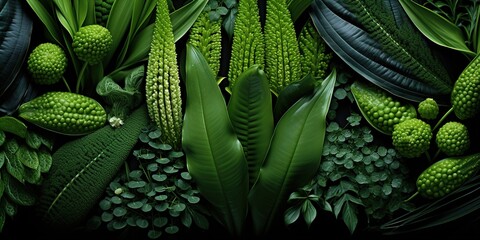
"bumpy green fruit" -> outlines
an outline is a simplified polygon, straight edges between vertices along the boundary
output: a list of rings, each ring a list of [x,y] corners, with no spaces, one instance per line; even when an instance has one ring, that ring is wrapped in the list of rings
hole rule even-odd
[[[68,92],[48,92],[21,105],[19,109],[19,117],[20,117],[42,128],[58,133],[68,135],[81,135],[89,133],[105,125],[106,121],[106,112],[102,105],[94,99],[80,94]]]
[[[466,126],[460,122],[456,122],[452,121],[453,122],[448,122],[443,125],[438,131],[436,135],[436,142],[439,149],[443,152],[449,156],[456,156],[461,155],[469,149],[470,145],[470,139],[468,130]]]
[[[432,132],[431,126],[425,122],[419,119],[413,118],[415,119],[409,119],[395,125],[392,135],[392,143],[395,148],[399,154],[407,158],[413,158],[418,157],[429,149],[431,139],[433,135]]]
[[[382,89],[372,84],[366,82],[356,81],[351,86],[351,91],[362,114],[369,123],[376,129],[384,134],[391,135],[393,131],[393,126],[408,119],[416,118],[417,115],[416,108],[411,104],[393,96]]]
[[[111,48],[113,43],[113,37],[108,29],[98,24],[94,24],[81,27],[74,35],[72,43],[73,49],[79,59],[84,61],[90,64],[96,64],[101,62],[103,58],[107,55]]]
[[[451,157],[443,159],[434,163],[420,174],[416,182],[419,194],[425,198],[436,199],[444,196],[450,193],[462,185],[462,184],[476,173],[480,165],[480,152],[466,156],[458,157]]]
[[[67,67],[67,58],[65,53],[63,49],[59,46],[55,44],[46,42],[41,44],[34,48],[28,58],[27,65],[27,69],[31,74],[34,82],[40,85],[51,85],[57,83],[62,77]]]

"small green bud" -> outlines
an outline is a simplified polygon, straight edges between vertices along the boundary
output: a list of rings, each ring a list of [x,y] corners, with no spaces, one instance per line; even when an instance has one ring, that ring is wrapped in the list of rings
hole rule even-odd
[[[439,107],[436,101],[432,98],[426,98],[426,99],[419,103],[418,108],[417,110],[421,118],[429,120],[432,120],[436,118],[439,112]]]
[[[46,42],[48,43],[43,43],[34,48],[28,58],[27,63],[27,69],[31,74],[33,80],[36,84],[43,85],[51,85],[59,82],[67,68],[67,58],[65,53],[63,49],[59,46],[55,44]]]
[[[103,58],[107,55],[111,48],[113,43],[113,38],[109,30],[103,26],[96,24],[81,27],[77,33],[73,37],[73,41],[72,43],[73,49],[79,59],[93,65],[101,62]]]

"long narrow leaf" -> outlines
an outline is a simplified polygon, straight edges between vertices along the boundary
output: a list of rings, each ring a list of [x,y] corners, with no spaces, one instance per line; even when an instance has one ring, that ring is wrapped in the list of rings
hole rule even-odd
[[[74,4],[75,14],[77,20],[76,21],[79,27],[82,26],[86,19],[88,14],[89,8],[90,3],[94,3],[92,1],[74,0]]]
[[[269,146],[274,127],[274,123],[272,105],[272,98],[271,93],[266,75],[259,65],[254,65],[241,74],[240,74],[233,89],[231,97],[228,104],[228,110],[231,121],[239,139],[243,147],[248,165],[249,171],[250,187],[255,182]]]
[[[213,213],[225,227],[228,232],[234,236],[242,236],[247,211],[248,177],[247,164],[242,146],[236,135],[228,114],[225,101],[213,73],[201,52],[190,44],[186,45],[186,77],[185,81],[186,89],[186,106],[184,118],[182,146],[186,156],[188,170],[197,184],[201,194],[213,207]]]
[[[132,7],[132,1],[126,0],[116,0],[113,4],[107,21],[106,28],[111,32],[112,36],[113,43],[111,49],[105,58],[104,57],[103,65],[107,67],[115,53],[117,53],[119,47],[124,38],[130,23],[133,12]]]
[[[328,111],[336,80],[336,70],[334,69],[326,79],[315,90],[314,94],[300,99],[288,109],[276,125],[265,161],[260,171],[257,181],[252,188],[249,194],[249,205],[255,234],[262,235],[267,234],[274,223],[282,220],[281,214],[285,209],[288,197],[292,192],[308,183],[315,175],[320,165],[325,134],[326,124],[326,115]]]
[[[461,28],[433,11],[411,0],[399,0],[399,1],[403,8],[417,28],[429,39],[435,43],[441,46],[453,49],[454,50],[463,52],[473,57],[475,54],[466,44],[466,40]]]
[[[74,8],[71,1],[58,0],[54,0],[54,2],[57,8],[56,12],[57,18],[64,27],[69,33],[72,37],[78,30],[80,26],[78,25],[77,20],[77,19]]]
[[[55,18],[51,15],[47,9],[41,2],[42,1],[34,0],[27,0],[27,2],[32,10],[34,11],[36,15],[42,22],[46,28],[50,36],[55,40],[57,44],[62,45],[63,45],[63,41],[61,41],[61,32],[59,32],[57,26]]]
[[[287,0],[287,4],[293,21],[296,21],[310,6],[313,0]]]

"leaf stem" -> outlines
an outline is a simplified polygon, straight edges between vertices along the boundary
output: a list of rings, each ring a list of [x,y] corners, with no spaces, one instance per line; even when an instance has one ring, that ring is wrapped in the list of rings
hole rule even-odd
[[[414,194],[407,199],[402,202],[407,202],[411,200],[419,194],[419,193],[417,190]]]
[[[436,130],[442,123],[453,111],[453,107],[451,107],[442,117],[437,123],[432,130],[432,132]]]
[[[68,92],[72,92],[70,87],[64,76],[62,76],[62,80],[66,87],[68,91]]]
[[[80,71],[80,72],[78,76],[76,87],[76,93],[80,93],[80,85],[84,82],[86,67],[87,69],[88,64],[89,63],[85,62],[84,63],[81,70]]]

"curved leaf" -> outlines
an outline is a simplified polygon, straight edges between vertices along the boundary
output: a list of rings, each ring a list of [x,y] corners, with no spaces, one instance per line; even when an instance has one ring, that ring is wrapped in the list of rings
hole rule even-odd
[[[22,71],[17,77],[9,87],[7,92],[0,96],[0,115],[10,115],[17,111],[20,105],[36,97],[38,93],[33,84],[28,77],[28,73],[26,71]]]
[[[192,45],[187,43],[186,52],[186,77],[185,81],[186,91],[186,105],[184,117],[182,146],[186,156],[188,171],[197,184],[200,192],[214,207],[214,214],[225,227],[230,234],[238,236],[242,234],[247,211],[248,177],[247,164],[242,146],[236,135],[229,118],[225,101],[219,87],[216,82],[215,76],[201,52]]]
[[[398,0],[383,0],[379,1],[367,0],[314,0],[310,15],[316,28],[329,46],[338,56],[354,70],[366,79],[393,94],[400,97],[417,102],[429,97],[441,98],[447,95],[451,92],[453,85],[448,72],[418,30],[410,24],[409,19],[398,2]]]
[[[248,165],[250,184],[252,186],[258,175],[259,170],[264,160],[274,128],[274,124],[272,108],[272,97],[268,81],[264,72],[259,65],[254,65],[250,67],[238,77],[230,99],[228,105],[228,110],[231,122],[240,141],[243,147]]]
[[[273,222],[282,218],[277,215],[283,212],[289,196],[293,191],[307,184],[315,175],[320,165],[326,128],[326,118],[336,80],[336,70],[334,69],[326,79],[315,89],[314,94],[300,99],[288,109],[276,125],[265,161],[260,171],[258,179],[249,194],[249,204],[252,217],[253,227],[256,234],[262,235],[268,232]]]
[[[429,39],[433,42],[441,46],[453,49],[454,50],[463,52],[471,56],[475,56],[475,52],[471,51],[466,44],[467,39],[465,38],[461,28],[433,11],[411,0],[398,0],[409,17],[418,29]]]
[[[0,10],[0,25],[6,24],[8,27],[1,27],[0,38],[0,96],[2,96],[9,88],[12,83],[16,80],[19,73],[20,72],[28,52],[28,48],[30,44],[33,23],[30,17],[22,8],[22,3],[19,1],[7,1]]]

